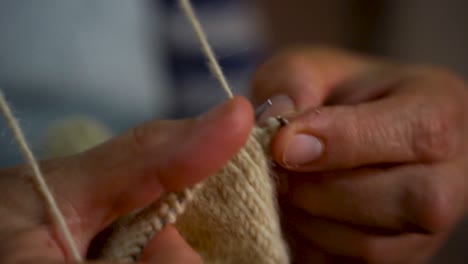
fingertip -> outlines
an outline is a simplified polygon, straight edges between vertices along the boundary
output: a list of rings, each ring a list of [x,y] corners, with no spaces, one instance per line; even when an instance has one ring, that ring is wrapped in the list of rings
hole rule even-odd
[[[293,168],[302,166],[313,163],[321,157],[323,153],[324,146],[321,140],[315,136],[307,133],[299,133],[291,137],[287,142],[284,147],[281,159],[282,159],[282,163],[288,167],[292,167]]]
[[[248,136],[254,125],[255,119],[254,121],[255,116],[253,107],[251,103],[244,97],[240,96],[235,96],[231,101],[232,107],[232,111],[230,115],[230,120],[227,121],[231,123],[231,128],[235,128],[240,129],[234,132],[243,134],[244,137]]]
[[[199,123],[198,124],[199,127],[207,127],[208,129],[219,128],[226,137],[239,134],[244,137],[249,134],[254,124],[254,111],[252,105],[245,97],[236,96],[231,99],[217,106],[198,118]]]
[[[167,160],[167,167],[161,169],[168,175],[160,179],[167,190],[180,190],[201,181],[215,173],[246,143],[254,124],[254,116],[253,109],[248,100],[242,97],[234,97],[233,99],[226,102],[212,110],[208,113],[209,119],[205,115],[196,122],[185,133],[187,138],[182,141],[173,142],[178,147]]]
[[[304,125],[300,115],[295,118],[288,119],[289,124],[279,131],[274,139],[273,148],[273,157],[277,163],[288,170],[297,171],[312,171],[316,168],[318,168],[325,155],[325,141],[319,136],[312,131],[308,125]]]

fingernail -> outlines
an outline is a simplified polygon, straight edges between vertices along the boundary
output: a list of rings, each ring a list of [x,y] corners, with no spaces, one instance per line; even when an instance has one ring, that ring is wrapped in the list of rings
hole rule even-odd
[[[259,117],[257,121],[259,125],[265,125],[267,120],[271,117],[275,117],[279,115],[283,115],[287,114],[292,113],[295,111],[295,106],[293,101],[289,96],[283,95],[278,95],[270,99],[271,103],[271,106],[266,109]]]
[[[287,166],[295,167],[309,163],[314,161],[320,158],[323,152],[323,145],[321,141],[316,137],[306,134],[297,134],[287,145],[283,157],[283,163]]]

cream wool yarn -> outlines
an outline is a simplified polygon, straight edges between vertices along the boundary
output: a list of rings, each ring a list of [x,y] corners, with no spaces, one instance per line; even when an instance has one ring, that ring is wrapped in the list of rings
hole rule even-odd
[[[121,220],[118,226],[103,250],[102,256],[108,259],[130,261],[137,259],[148,241],[167,224],[175,224],[181,233],[200,254],[207,264],[234,263],[284,264],[289,262],[287,247],[281,231],[275,196],[275,185],[270,173],[270,155],[269,145],[274,134],[280,125],[279,121],[271,118],[269,126],[265,128],[255,127],[247,143],[223,169],[203,183],[179,193],[168,194],[150,206]],[[27,143],[15,117],[0,91],[0,108],[12,130],[20,148],[33,172],[32,179],[43,199],[50,216],[64,245],[76,261],[81,261],[81,256],[64,218],[43,176],[37,161]],[[180,0],[182,8],[195,30],[213,72],[228,95],[232,98],[232,93],[190,4],[189,0]]]
[[[168,223],[174,224],[187,241],[200,253],[205,263],[288,263],[288,255],[281,234],[274,193],[275,181],[269,174],[270,170],[269,148],[271,139],[280,125],[276,119],[270,119],[266,128],[255,128],[248,143],[222,170],[205,182],[183,192],[168,194],[141,212],[121,218],[113,225],[114,233],[102,253],[102,258],[126,262],[130,262],[137,259],[147,242]],[[82,117],[71,117],[53,124],[50,128],[45,143],[50,157],[57,157],[74,154],[92,147],[109,138],[111,134],[109,130],[93,119]]]
[[[206,181],[205,186],[195,197],[194,201],[176,223],[176,227],[186,239],[201,255],[205,263],[273,263],[288,263],[288,256],[285,243],[282,237],[279,217],[277,211],[275,192],[276,184],[270,174],[269,144],[277,128],[278,123],[273,123],[270,127],[263,129],[256,128],[248,143],[219,173]]]
[[[238,263],[281,264],[290,262],[285,240],[282,235],[275,197],[275,185],[270,174],[270,155],[269,146],[272,138],[281,123],[272,118],[267,128],[255,128],[246,144],[222,170],[203,183],[179,194],[169,194],[164,198],[133,216],[127,217],[114,232],[103,251],[103,258],[130,262],[136,260],[149,240],[168,223],[174,224],[187,241],[199,252],[205,263],[211,264],[226,263]],[[181,7],[192,26],[200,42],[202,50],[208,60],[210,68],[229,97],[233,96],[229,86],[189,0],[180,0]]]
[[[61,240],[66,249],[71,255],[74,260],[80,262],[82,259],[76,243],[72,236],[71,232],[60,209],[59,208],[56,200],[46,181],[38,162],[27,142],[23,132],[16,117],[14,116],[8,103],[2,91],[0,89],[0,110],[4,116],[23,155],[28,166],[31,171],[31,175],[30,175],[33,184],[44,203],[48,215],[52,223],[52,227],[56,229],[59,240]]]
[[[269,264],[277,264],[290,263],[286,245],[281,232],[275,197],[275,183],[270,174],[269,146],[272,137],[280,125],[276,119],[271,119],[267,128],[255,128],[248,142],[224,168],[201,185],[197,186],[193,192],[187,190],[180,194],[171,194],[135,215],[132,220],[124,223],[118,227],[103,251],[103,257],[107,259],[128,262],[136,260],[148,241],[167,223],[173,223],[181,234],[202,257],[205,263],[212,264],[248,263]],[[187,199],[192,201],[188,205]]]
[[[275,185],[270,174],[270,155],[269,145],[274,134],[280,125],[277,119],[271,119],[268,128],[255,128],[246,144],[222,170],[203,183],[179,194],[169,194],[154,204],[122,222],[110,238],[103,251],[103,258],[129,262],[136,260],[149,240],[168,223],[174,224],[187,241],[199,252],[205,263],[212,264],[223,263],[227,264],[236,263],[280,264],[289,263],[289,257],[285,240],[282,235],[275,197]],[[180,0],[181,7],[192,26],[200,42],[202,50],[208,60],[211,69],[228,96],[232,97],[231,90],[189,0]]]

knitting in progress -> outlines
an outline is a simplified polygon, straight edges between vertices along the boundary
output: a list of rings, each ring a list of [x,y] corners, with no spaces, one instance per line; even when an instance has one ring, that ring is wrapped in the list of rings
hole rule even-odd
[[[119,226],[111,237],[103,252],[103,258],[128,262],[137,259],[147,242],[167,223],[173,224],[187,241],[202,257],[205,263],[288,263],[288,256],[285,243],[283,242],[274,194],[275,190],[274,182],[270,175],[270,161],[268,157],[270,140],[280,125],[276,119],[270,119],[270,124],[265,128],[255,128],[248,142],[221,171],[193,189],[176,194],[169,194],[157,202],[137,214],[130,220],[125,222]]]
[[[284,264],[289,262],[289,252],[281,228],[276,199],[276,184],[271,172],[270,144],[273,137],[282,124],[278,119],[271,118],[265,128],[255,127],[246,145],[217,173],[198,185],[177,193],[169,193],[149,206],[119,220],[113,226],[113,231],[101,252],[101,259],[123,262],[133,262],[138,260],[146,244],[167,224],[173,224],[190,245],[200,254],[204,262],[209,264],[234,263]],[[200,41],[202,49],[208,60],[210,68],[228,96],[232,98],[232,92],[209,44],[189,0],[179,0],[182,8]],[[62,215],[56,206],[53,198],[44,181],[44,188],[38,183],[39,191],[43,194],[60,233],[63,238],[63,242],[73,252],[77,252]],[[26,154],[37,179],[43,179],[34,157]],[[16,120],[6,118],[13,128],[17,127]],[[17,141],[28,150],[23,137]],[[5,102],[1,102],[4,113],[9,109]],[[81,261],[80,255],[75,253],[75,260]],[[15,134],[21,134],[18,126],[18,131],[14,129]]]
[[[183,237],[202,257],[205,263],[288,263],[289,259],[286,244],[282,235],[275,197],[275,184],[270,172],[269,145],[274,134],[281,124],[275,119],[271,119],[267,128],[255,128],[246,144],[222,170],[203,183],[191,189],[178,194],[170,194],[137,214],[117,227],[103,251],[103,258],[130,262],[136,260],[148,241],[167,223],[174,224]],[[181,7],[194,29],[214,75],[218,78],[228,96],[232,98],[232,93],[191,5],[189,0],[180,0]]]

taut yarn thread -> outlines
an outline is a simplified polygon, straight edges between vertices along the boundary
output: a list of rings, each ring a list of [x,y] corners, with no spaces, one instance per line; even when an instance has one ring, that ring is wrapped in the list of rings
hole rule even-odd
[[[170,193],[148,207],[122,221],[114,231],[102,252],[102,258],[107,259],[128,262],[137,260],[145,245],[167,224],[174,224],[187,241],[202,257],[205,263],[212,264],[256,263],[261,264],[282,264],[289,263],[289,256],[285,240],[282,235],[275,194],[275,183],[270,174],[270,142],[280,125],[277,119],[270,119],[267,127],[263,128],[255,127],[246,145],[218,173],[202,183],[180,193]],[[181,7],[193,28],[198,38],[211,70],[218,80],[228,96],[232,98],[232,92],[189,0],[180,0]]]
[[[212,264],[250,263],[267,264],[282,264],[289,263],[289,256],[286,243],[282,235],[275,193],[275,182],[271,175],[270,144],[272,138],[281,124],[275,119],[269,119],[269,125],[264,128],[255,127],[246,145],[218,173],[202,183],[178,193],[169,193],[151,205],[121,220],[102,251],[102,258],[120,261],[136,261],[146,244],[167,224],[174,224],[187,241],[199,252],[205,263]],[[61,240],[76,262],[81,262],[81,256],[64,218],[43,176],[37,161],[27,143],[20,127],[1,91],[0,92],[0,107],[31,170],[34,183],[45,202],[49,214]],[[193,27],[208,61],[210,68],[229,97],[233,96],[227,81],[202,29],[189,0],[179,0],[182,9]]]
[[[53,194],[50,190],[44,178],[43,174],[37,161],[25,138],[24,134],[17,120],[13,114],[6,100],[2,91],[0,89],[0,108],[3,114],[24,157],[32,172],[31,176],[33,183],[44,202],[47,208],[47,211],[54,225],[59,237],[62,241],[64,245],[71,254],[75,261],[81,261],[82,259],[77,246],[74,240],[64,217],[58,206]]]
[[[196,15],[190,0],[180,0],[180,6],[188,20],[192,26],[200,43],[202,51],[203,51],[208,61],[208,64],[212,72],[219,81],[223,89],[229,98],[233,97],[232,89],[231,89],[215,55],[208,40],[199,20]]]

